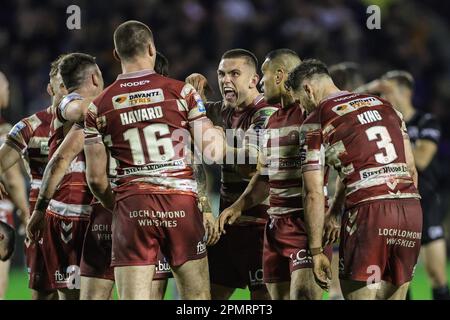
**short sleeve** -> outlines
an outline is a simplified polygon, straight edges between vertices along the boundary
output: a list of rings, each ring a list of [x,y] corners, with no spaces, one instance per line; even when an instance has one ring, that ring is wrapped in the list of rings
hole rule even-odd
[[[85,117],[84,128],[85,140],[85,144],[102,143],[102,137],[99,126],[101,125],[98,115],[98,109],[94,102],[91,102],[89,106]]]
[[[318,116],[318,112],[316,111],[311,114],[305,121],[302,125],[300,131],[300,137],[301,159],[302,163],[301,168],[302,172],[314,170],[320,170],[324,167],[325,163],[325,154],[323,144],[323,139],[321,127]]]
[[[419,125],[419,135],[418,139],[428,140],[438,144],[441,136],[441,127],[438,121],[433,115],[429,114],[425,114],[420,124]]]

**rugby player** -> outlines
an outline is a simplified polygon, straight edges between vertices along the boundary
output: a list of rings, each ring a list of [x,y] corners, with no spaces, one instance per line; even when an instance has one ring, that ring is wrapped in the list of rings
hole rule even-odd
[[[151,299],[151,283],[154,276],[158,251],[161,250],[171,266],[182,299],[210,299],[208,264],[206,254],[205,233],[202,216],[197,204],[196,185],[191,164],[187,158],[191,137],[201,152],[213,161],[222,160],[224,151],[223,132],[214,127],[206,117],[202,100],[191,85],[158,75],[154,71],[156,52],[152,33],[148,26],[138,21],[127,21],[119,26],[114,33],[114,54],[121,63],[123,74],[90,104],[85,122],[85,151],[87,162],[87,178],[92,191],[105,207],[114,210],[112,226],[112,263],[120,299]],[[106,147],[117,162],[117,185],[114,194],[106,177],[107,154]],[[206,139],[206,132],[211,138]]]
[[[222,55],[217,71],[219,88],[222,96],[222,101],[206,103],[207,116],[217,125],[222,127],[227,133],[227,156],[222,167],[222,172],[220,194],[220,211],[232,205],[244,191],[256,170],[257,158],[257,147],[260,130],[269,116],[278,109],[265,101],[263,96],[257,89],[259,78],[257,73],[258,61],[254,54],[244,49],[232,49]],[[208,249],[212,299],[227,300],[232,295],[236,288],[249,288],[252,300],[271,299],[264,284],[262,265],[264,234],[264,226],[267,220],[268,198],[244,212],[237,223],[226,227],[226,235],[221,236],[217,244]],[[206,78],[199,74],[192,74],[185,81],[193,84],[201,95],[209,86]]]
[[[413,97],[414,79],[410,73],[402,70],[393,70],[382,76],[380,80],[372,83],[372,89],[381,93],[383,97],[390,101],[397,110],[401,112],[404,118],[412,145],[412,149],[419,177],[419,192],[421,196],[421,202],[423,213],[422,244],[421,248],[425,268],[431,281],[433,300],[449,300],[450,296],[446,268],[446,245],[443,222],[446,209],[442,205],[442,201],[439,185],[441,170],[437,153],[441,134],[441,127],[434,115],[417,110],[413,104]]]
[[[92,210],[91,203],[93,198],[86,183],[84,154],[80,151],[75,158],[66,155],[83,148],[83,143],[79,143],[77,136],[83,136],[83,132],[75,127],[74,123],[81,121],[84,117],[83,110],[79,108],[65,108],[67,100],[74,99],[79,96],[97,96],[103,88],[103,81],[101,73],[93,57],[83,53],[73,53],[65,56],[60,63],[59,70],[62,80],[69,93],[58,106],[53,106],[53,115],[51,128],[49,162],[44,173],[40,190],[33,214],[27,228],[27,235],[31,240],[36,241],[43,237],[43,250],[45,262],[53,289],[58,289],[59,299],[79,299],[80,280],[80,267],[84,238],[89,222]]]
[[[7,170],[0,170],[0,185],[1,181],[8,192],[9,196],[2,197],[0,200],[0,220],[14,227],[14,219],[13,215],[15,206],[17,208],[17,212],[22,224],[26,225],[29,215],[29,210],[26,195],[26,188],[19,162]],[[5,75],[0,71],[0,145],[3,145],[6,139],[7,135],[11,128],[11,125],[2,118],[1,111],[9,105],[9,83]],[[0,299],[4,298],[8,284],[10,264],[10,260],[6,261],[0,261]]]
[[[406,128],[401,116],[388,101],[375,96],[342,91],[335,86],[325,65],[320,61],[312,59],[304,61],[289,75],[288,86],[310,114],[303,124],[301,129],[302,151],[302,169],[304,196],[305,219],[310,251],[313,258],[313,270],[317,283],[323,288],[328,288],[331,277],[330,263],[323,251],[323,242],[334,242],[337,238],[336,218],[345,209],[340,232],[340,277],[343,294],[346,299],[404,299],[419,255],[422,223],[422,215],[417,188],[417,173]],[[324,166],[333,166],[341,177],[330,212],[325,221],[323,185]]]
[[[30,188],[29,199],[30,211],[33,211],[38,195],[43,173],[48,160],[48,144],[50,128],[52,117],[51,106],[50,106],[20,121],[12,128],[7,137],[5,143],[0,149],[0,172],[3,172],[23,159],[27,165],[31,183]],[[25,252],[27,265],[29,276],[29,287],[32,292],[32,300],[56,300],[58,296],[55,290],[52,290],[48,277],[42,251],[42,244],[26,241]],[[52,101],[61,99],[63,95],[67,93],[58,72],[58,66],[61,60],[64,55],[60,55],[56,60],[52,62],[49,75],[50,81],[47,86],[47,92],[52,97]]]
[[[304,119],[303,110],[286,89],[285,84],[289,73],[302,62],[296,53],[288,49],[279,49],[268,53],[262,66],[264,91],[264,98],[271,104],[281,103],[281,108],[269,117],[265,126],[265,136],[260,157],[260,164],[258,172],[254,175],[242,196],[230,207],[224,210],[220,216],[219,233],[226,223],[232,223],[241,215],[241,211],[246,209],[270,196],[270,207],[268,211],[270,219],[266,224],[264,243],[263,265],[264,271],[264,280],[269,290],[272,299],[321,299],[323,290],[316,284],[312,270],[312,259],[308,252],[307,238],[303,218],[303,207],[298,198],[301,197],[302,188],[300,168],[301,163],[299,134],[301,125]],[[331,248],[328,246],[328,254],[331,259]]]

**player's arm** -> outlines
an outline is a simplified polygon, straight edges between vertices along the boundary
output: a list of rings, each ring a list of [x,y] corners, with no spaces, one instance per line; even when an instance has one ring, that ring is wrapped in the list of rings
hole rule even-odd
[[[415,159],[410,142],[409,137],[405,132],[403,136],[404,142],[404,149],[406,161],[408,169],[408,170],[416,188],[418,187],[418,175],[416,167]]]
[[[234,223],[238,220],[242,219],[242,212],[251,208],[259,204],[265,200],[269,195],[269,190],[268,178],[261,173],[261,165],[259,164],[256,172],[251,179],[244,192],[231,206],[227,208],[220,214],[219,219],[219,226],[218,226],[220,234],[225,233],[225,225]]]
[[[23,225],[26,226],[29,216],[29,208],[27,198],[26,187],[24,179],[20,165],[20,163],[16,163],[7,170],[3,174],[5,186],[10,198],[16,207],[19,211],[19,217]]]
[[[83,97],[76,93],[71,93],[64,97],[58,106],[58,112],[64,120],[74,123],[78,123],[83,122],[89,106],[92,101],[93,101],[95,97]]]
[[[344,208],[345,200],[345,191],[346,189],[339,176],[337,176],[335,186],[335,193],[329,210],[325,217],[324,232],[324,244],[326,245],[331,244],[335,242],[339,239],[341,218],[342,213]]]
[[[189,130],[194,142],[195,146],[200,153],[204,162],[208,164],[216,163],[221,164],[224,158],[226,149],[225,138],[225,134],[222,128],[214,125],[211,120],[206,117],[206,110],[202,99],[193,86],[189,84],[185,84],[180,94],[186,103],[187,111],[187,118],[189,122]]]
[[[416,140],[415,145],[412,151],[417,168],[420,172],[426,169],[435,155],[438,149],[438,147],[436,143],[432,141],[428,140],[424,140],[420,139],[421,140]]]
[[[195,164],[193,167],[197,183],[198,195],[198,199],[203,215],[203,222],[205,229],[207,233],[207,238],[206,245],[214,245],[219,240],[220,236],[216,222],[216,220],[213,215],[211,207],[208,199],[207,186],[207,180],[206,171],[203,164]]]
[[[199,73],[192,73],[192,74],[188,76],[185,80],[185,82],[193,86],[202,99],[203,101],[207,101],[206,97],[206,93],[211,91],[211,89],[205,76]]]
[[[438,146],[441,134],[441,130],[440,125],[437,120],[433,117],[426,115],[425,122],[421,126],[418,139],[415,142],[414,146],[412,146],[412,152],[414,156],[416,167],[419,171],[424,171],[429,165],[436,154],[438,150]]]
[[[323,181],[324,178],[322,170],[309,170],[302,173],[303,181],[303,185],[304,191],[303,196],[305,212],[305,224],[308,237],[309,250],[313,260],[313,272],[317,283],[323,290],[328,290],[329,286],[329,280],[331,280],[331,274],[330,263],[324,254],[322,244],[325,212],[324,204],[325,198],[324,194]]]
[[[0,147],[0,175],[1,175],[14,165],[21,159],[21,155],[20,152],[6,143]]]
[[[59,147],[52,156],[47,165],[44,172],[41,186],[33,214],[27,227],[27,234],[30,239],[34,241],[38,241],[43,230],[43,225],[45,212],[50,201],[53,197],[58,187],[70,165],[73,160],[83,149],[84,137],[82,128],[74,124]]]
[[[115,197],[107,176],[107,172],[108,154],[104,144],[100,139],[94,140],[91,139],[86,141],[84,149],[86,160],[86,177],[90,189],[94,195],[102,204],[107,209],[113,210],[115,202]]]

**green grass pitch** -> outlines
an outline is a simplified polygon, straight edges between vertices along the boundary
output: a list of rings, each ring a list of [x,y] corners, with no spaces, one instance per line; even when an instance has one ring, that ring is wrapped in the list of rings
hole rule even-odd
[[[13,300],[27,300],[31,298],[31,294],[27,287],[27,275],[25,269],[16,268],[11,270],[10,276],[10,280],[6,296],[6,299]],[[431,299],[431,291],[429,283],[426,276],[425,271],[422,265],[418,263],[415,276],[412,283],[412,298],[416,300],[426,300]],[[239,300],[249,300],[249,291],[247,290],[238,289],[232,297],[232,299]],[[169,284],[165,299],[172,299],[173,285],[174,284],[170,283]],[[450,265],[447,271],[450,279]],[[327,299],[327,295],[325,295],[325,299]]]

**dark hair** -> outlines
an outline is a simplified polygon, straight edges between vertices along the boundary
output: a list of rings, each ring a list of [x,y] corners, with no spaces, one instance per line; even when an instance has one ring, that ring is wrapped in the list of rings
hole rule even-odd
[[[61,61],[59,65],[59,69],[63,82],[69,93],[79,88],[85,79],[86,75],[86,71],[90,68],[96,66],[96,61],[94,57],[88,54],[82,53],[70,53],[65,56]]]
[[[147,48],[148,43],[153,41],[153,36],[152,32],[149,27],[145,24],[141,22],[135,20],[131,20],[123,23],[117,27],[114,33],[114,41],[115,49],[119,57],[124,60],[129,60],[143,53]]]
[[[67,54],[60,54],[55,60],[51,62],[49,75],[50,77],[54,77],[57,75],[59,68],[59,64],[60,64],[62,60]]]
[[[255,68],[255,72],[257,70],[258,66],[258,61],[255,55],[251,52],[245,49],[237,48],[236,49],[232,49],[227,51],[222,55],[221,59],[223,59],[244,58],[247,62],[250,65]]]
[[[276,49],[269,52],[265,57],[265,59],[267,59],[272,60],[281,56],[290,56],[299,58],[298,54],[294,51],[290,49],[286,48],[282,48],[280,49]]]
[[[408,72],[403,70],[393,70],[388,72],[381,77],[381,79],[386,80],[392,80],[396,81],[399,85],[404,86],[411,90],[414,88],[414,79],[412,75]]]
[[[327,67],[324,63],[319,60],[315,59],[306,59],[291,72],[289,74],[288,79],[286,82],[286,86],[296,90],[299,88],[303,80],[313,77],[315,75],[325,75],[330,76]]]
[[[154,67],[155,72],[159,74],[164,76],[168,76],[169,72],[169,64],[168,60],[162,53],[157,51],[156,54],[155,66]]]
[[[12,227],[8,224],[1,221],[0,222],[0,227],[5,235],[5,238],[7,242],[6,247],[7,247],[6,254],[1,260],[3,261],[7,261],[11,257],[14,252],[15,248],[15,231],[13,227]]]
[[[363,84],[363,78],[360,72],[358,64],[353,62],[344,62],[342,63],[336,64],[329,67],[329,71],[330,75],[337,87],[343,89],[351,91]]]

